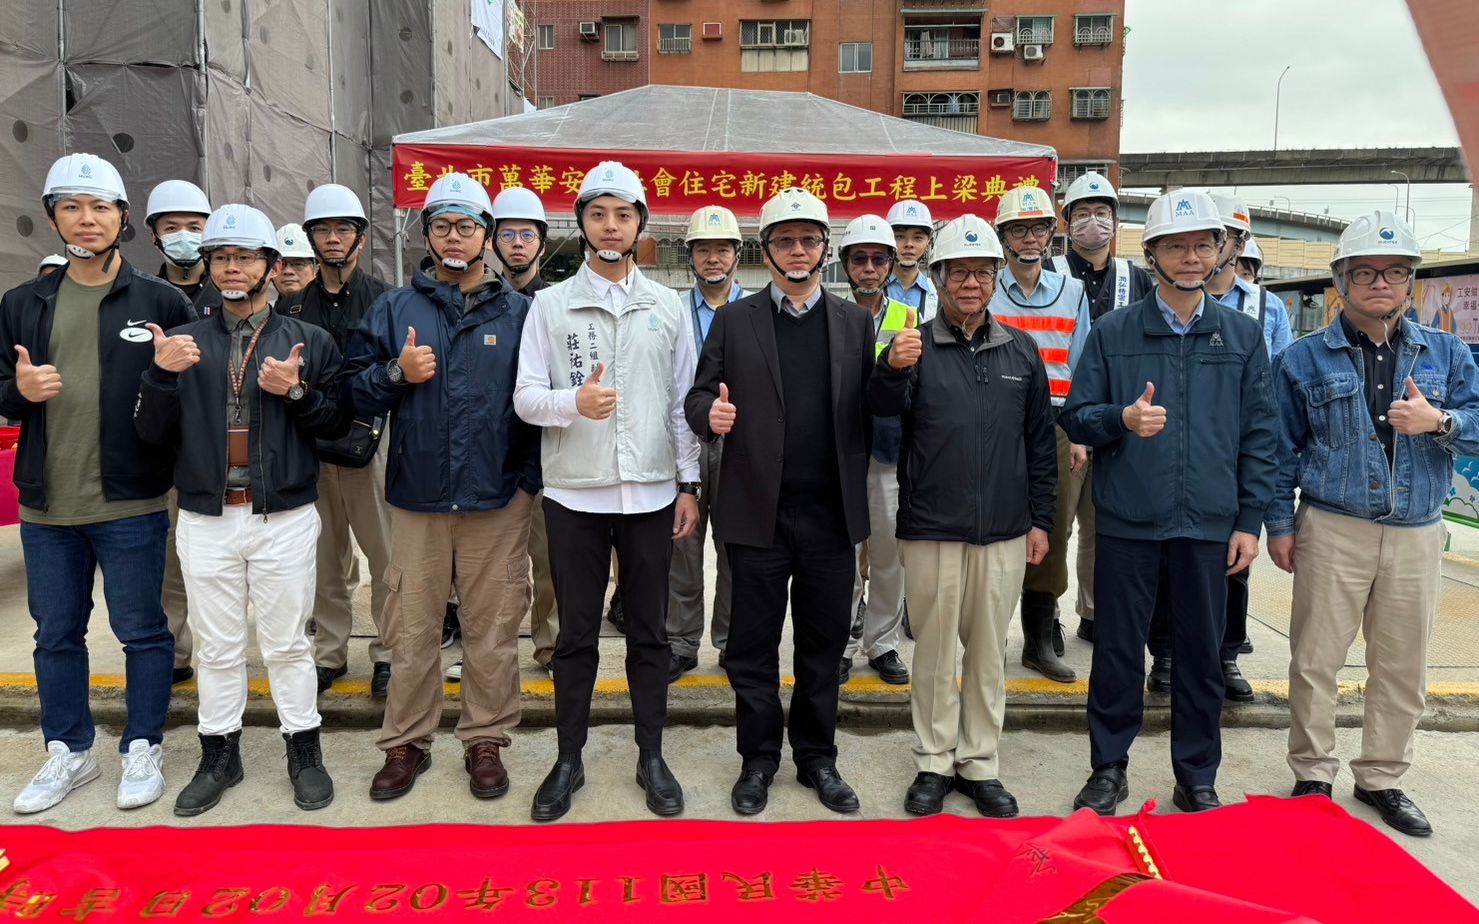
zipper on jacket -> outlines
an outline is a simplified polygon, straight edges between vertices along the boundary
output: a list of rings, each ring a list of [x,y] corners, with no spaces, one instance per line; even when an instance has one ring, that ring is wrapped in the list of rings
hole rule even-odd
[[[975,534],[976,541],[984,543],[985,531],[985,501],[989,494],[988,478],[984,464],[986,445],[986,426],[976,428],[974,469],[978,474]],[[981,351],[972,351],[968,345],[968,355],[974,367],[975,378],[978,386],[984,386],[988,384],[982,365],[985,349],[984,344]],[[977,387],[974,391],[978,419],[984,419],[984,413],[987,403],[984,387]]]
[[[265,456],[264,441],[262,432],[265,421],[264,401],[261,390],[260,385],[257,389],[258,405],[257,435],[260,477],[263,488],[262,509],[262,517],[265,524],[268,518],[267,510],[270,495],[265,464]],[[261,369],[261,361],[259,356],[254,356],[259,376]]]
[[[1176,523],[1178,528],[1186,526],[1185,502],[1189,483],[1188,465],[1190,421],[1184,421],[1181,429],[1180,483],[1177,490],[1177,502],[1178,512]],[[1192,335],[1192,331],[1180,337],[1181,360],[1180,379],[1183,410],[1191,408],[1191,399],[1189,393],[1189,380],[1187,346],[1187,341]],[[1236,459],[1233,466],[1236,473]]]

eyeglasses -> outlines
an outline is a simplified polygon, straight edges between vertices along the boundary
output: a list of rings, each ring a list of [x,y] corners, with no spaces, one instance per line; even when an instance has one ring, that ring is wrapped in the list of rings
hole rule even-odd
[[[306,272],[312,270],[315,265],[315,261],[311,259],[301,258],[287,258],[282,261],[284,269],[299,272]]]
[[[224,267],[230,265],[245,267],[253,265],[260,261],[265,261],[265,257],[261,252],[241,253],[228,253],[212,252],[209,257],[209,262],[212,267]]]
[[[1047,222],[1035,222],[1030,224],[1014,224],[1006,229],[1006,235],[1010,238],[1018,240],[1024,239],[1030,236],[1035,237],[1046,237],[1050,235],[1053,226]]]
[[[538,232],[532,229],[518,229],[506,228],[498,232],[498,240],[510,244],[517,240],[527,243],[534,243],[538,237]],[[472,230],[464,232],[459,224],[459,234],[470,235]]]
[[[311,236],[321,240],[332,236],[343,237],[352,237],[358,230],[357,226],[346,222],[319,222],[314,224],[310,230]]]
[[[1402,265],[1393,265],[1380,270],[1367,266],[1362,266],[1351,269],[1348,273],[1349,280],[1357,285],[1368,286],[1374,284],[1378,275],[1390,285],[1399,285],[1408,282],[1413,276],[1413,267]]]
[[[431,236],[440,238],[448,236],[454,228],[460,237],[470,237],[482,226],[477,222],[471,219],[464,219],[454,222],[444,219],[434,219],[428,224],[428,229]]]
[[[1177,260],[1185,258],[1189,252],[1194,253],[1199,259],[1209,259],[1217,255],[1218,249],[1216,245],[1203,241],[1189,247],[1185,242],[1170,242],[1157,245],[1157,249],[1161,251],[1168,259]]]
[[[793,237],[789,236],[769,239],[769,243],[781,251],[789,251],[794,249],[798,244],[807,251],[817,250],[825,244],[826,239],[816,235],[809,235],[800,237]]]
[[[948,270],[946,277],[949,282],[957,285],[965,282],[968,278],[973,276],[979,284],[983,286],[993,282],[997,274],[997,270],[993,268],[978,269],[973,271],[962,267],[955,267]]]
[[[851,266],[860,267],[871,265],[877,267],[887,267],[894,258],[887,254],[870,254],[859,252],[850,252],[848,259]]]

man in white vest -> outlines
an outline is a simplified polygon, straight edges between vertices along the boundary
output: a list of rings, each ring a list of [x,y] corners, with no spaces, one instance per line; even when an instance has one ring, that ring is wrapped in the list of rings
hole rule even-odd
[[[670,652],[665,624],[673,542],[690,536],[698,520],[698,444],[684,417],[683,401],[693,381],[697,351],[688,316],[677,293],[646,278],[635,265],[637,242],[649,217],[642,182],[627,166],[606,160],[586,174],[578,194],[575,214],[587,260],[572,277],[537,293],[524,328],[514,403],[520,418],[543,429],[542,456],[550,564],[561,623],[553,660],[558,744],[557,761],[534,795],[531,818],[551,822],[568,812],[574,792],[585,783],[581,752],[586,742],[599,654],[601,613],[613,545],[620,560],[625,617],[626,666],[639,754],[636,777],[652,813],[671,816],[683,812],[682,789],[661,756]]]
[[[1069,243],[1068,253],[1052,257],[1051,269],[1074,277],[1082,283],[1092,323],[1110,311],[1138,301],[1154,290],[1149,274],[1126,259],[1113,256],[1119,205],[1117,192],[1107,178],[1092,170],[1072,181],[1061,205]],[[1076,508],[1068,512],[1076,518],[1078,538],[1076,571],[1078,590],[1076,609],[1079,619],[1077,637],[1092,643],[1094,626],[1093,569],[1096,525],[1092,497],[1092,453],[1088,462],[1068,476],[1078,497]],[[1060,481],[1060,487],[1068,488],[1068,483]],[[1068,522],[1059,521],[1066,529]]]

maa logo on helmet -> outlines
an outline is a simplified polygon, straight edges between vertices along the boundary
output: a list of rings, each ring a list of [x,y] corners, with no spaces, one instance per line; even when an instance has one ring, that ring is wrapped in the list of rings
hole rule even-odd
[[[1194,209],[1190,199],[1184,198],[1177,201],[1174,211],[1175,216],[1194,215]]]

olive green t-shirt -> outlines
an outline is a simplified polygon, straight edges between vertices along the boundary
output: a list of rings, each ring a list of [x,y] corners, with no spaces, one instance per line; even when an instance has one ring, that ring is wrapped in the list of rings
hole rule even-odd
[[[22,521],[43,525],[80,526],[154,513],[166,509],[166,497],[108,502],[104,497],[101,471],[100,426],[99,307],[113,285],[83,286],[68,276],[61,280],[48,347],[50,362],[61,374],[62,390],[46,404],[46,432],[45,491],[49,510],[41,511],[22,506],[19,513]]]

